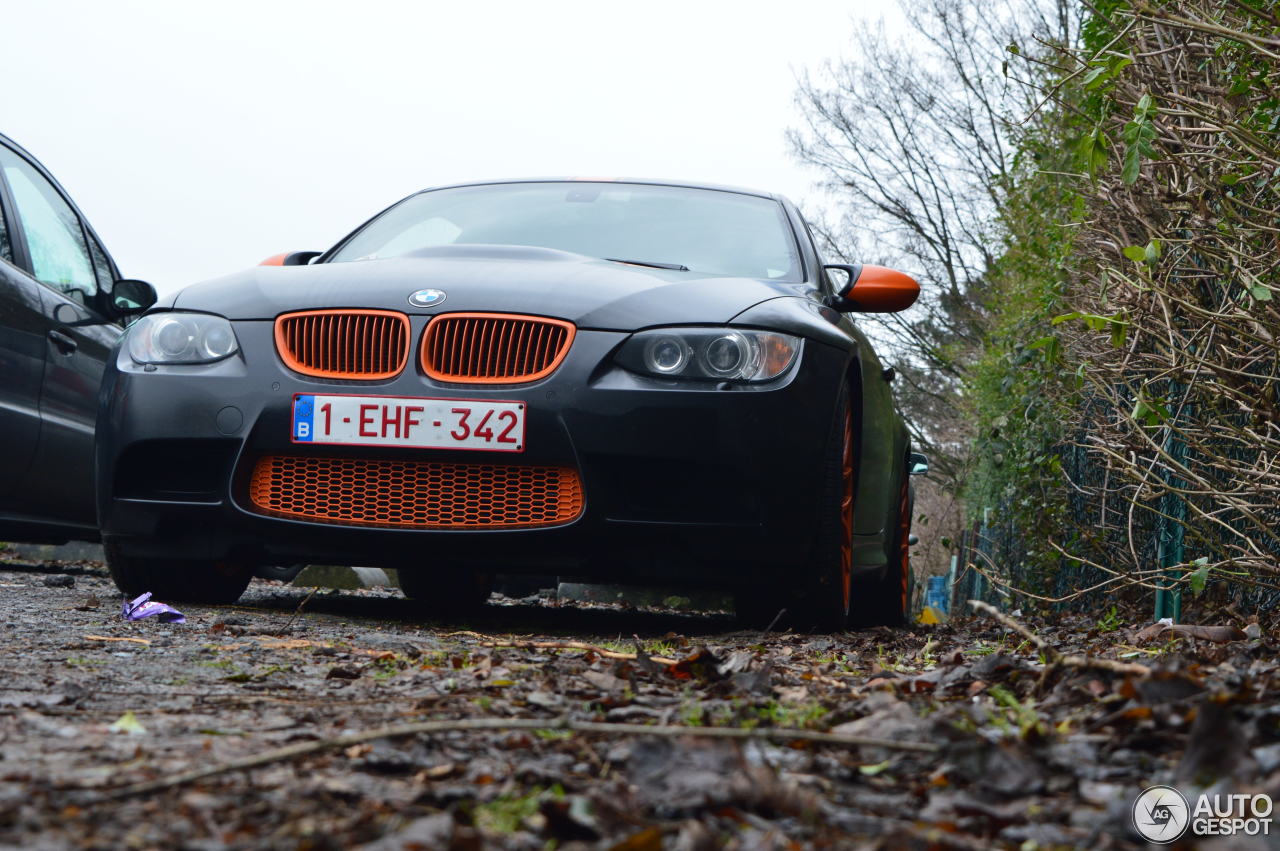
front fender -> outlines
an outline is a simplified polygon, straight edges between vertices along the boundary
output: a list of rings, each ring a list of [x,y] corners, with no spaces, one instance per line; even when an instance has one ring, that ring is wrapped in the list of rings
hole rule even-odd
[[[896,515],[899,484],[907,451],[907,431],[896,408],[882,364],[866,336],[849,316],[831,309],[812,299],[800,297],[780,297],[759,303],[737,315],[731,324],[764,328],[797,334],[809,340],[839,349],[846,354],[846,373],[850,378],[850,390],[859,436],[858,478],[854,521],[855,535],[887,542]]]

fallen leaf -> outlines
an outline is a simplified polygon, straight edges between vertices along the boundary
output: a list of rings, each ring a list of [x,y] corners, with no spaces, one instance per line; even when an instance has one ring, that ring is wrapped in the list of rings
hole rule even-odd
[[[146,729],[138,720],[134,712],[130,710],[125,712],[123,715],[110,725],[109,728],[112,732],[135,735],[141,735],[146,733]]]
[[[720,671],[720,661],[710,649],[705,647],[700,647],[687,657],[681,659],[668,669],[673,676],[679,679],[687,679],[694,678],[705,681],[721,680],[723,676]]]
[[[629,685],[627,681],[607,672],[587,670],[582,676],[589,683],[604,692],[619,692],[625,689]]]
[[[425,777],[431,779],[437,779],[446,777],[453,773],[457,768],[456,763],[448,762],[425,769],[421,774]]]
[[[1132,687],[1142,702],[1148,705],[1166,703],[1185,699],[1204,692],[1204,685],[1197,680],[1179,672],[1167,671],[1156,671],[1149,677],[1132,681]]]
[[[608,851],[662,851],[663,843],[662,844],[663,834],[660,828],[650,827],[633,834],[610,846]]]
[[[1247,751],[1248,734],[1237,718],[1234,708],[1228,700],[1211,695],[1201,700],[1189,734],[1187,745],[1177,769],[1176,776],[1179,782],[1205,787],[1220,779],[1242,779],[1249,776],[1256,768]]]

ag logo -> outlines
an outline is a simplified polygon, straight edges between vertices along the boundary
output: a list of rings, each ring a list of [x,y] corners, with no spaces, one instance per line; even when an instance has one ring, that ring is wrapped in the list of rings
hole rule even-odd
[[[440,304],[445,300],[447,294],[443,291],[438,289],[423,289],[413,293],[408,296],[408,302],[415,307],[427,308]]]
[[[1159,844],[1167,844],[1179,839],[1186,831],[1190,821],[1190,810],[1186,798],[1177,790],[1169,786],[1157,785],[1145,789],[1135,800],[1132,815],[1135,828],[1142,837],[1151,842]]]

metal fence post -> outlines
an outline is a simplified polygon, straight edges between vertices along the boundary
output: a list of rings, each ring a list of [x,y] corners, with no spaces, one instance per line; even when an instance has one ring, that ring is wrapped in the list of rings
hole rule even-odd
[[[1168,464],[1164,475],[1166,490],[1161,499],[1161,511],[1158,523],[1158,560],[1163,571],[1155,597],[1155,620],[1169,618],[1176,623],[1181,621],[1182,592],[1177,573],[1173,568],[1184,563],[1184,525],[1186,508],[1184,498],[1174,490],[1182,486],[1182,480],[1173,471],[1173,464]],[[1186,442],[1178,435],[1177,424],[1186,406],[1184,399],[1168,428],[1164,450],[1172,462],[1180,466],[1184,464],[1187,452]],[[1177,389],[1178,385],[1174,383],[1172,388]]]

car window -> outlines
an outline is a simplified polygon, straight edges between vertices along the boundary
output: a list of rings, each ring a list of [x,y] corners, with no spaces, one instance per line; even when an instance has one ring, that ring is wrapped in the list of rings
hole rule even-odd
[[[0,146],[0,165],[4,170],[20,220],[31,260],[33,275],[40,281],[83,303],[96,294],[98,289],[91,258],[78,217],[53,186],[28,163],[6,148]]]
[[[12,249],[8,230],[3,211],[0,209],[0,258],[13,263]]]
[[[109,291],[116,278],[110,261],[97,239],[90,235],[89,240],[94,267],[97,274],[97,281],[100,289]]]
[[[551,248],[598,258],[682,265],[702,276],[728,276],[795,281],[801,272],[796,242],[782,205],[773,199],[731,191],[656,185],[578,181],[574,182],[497,184],[449,188],[421,193],[388,210],[355,235],[330,258],[331,262],[380,259],[447,245],[513,245]]]
[[[800,220],[804,228],[812,250],[819,266],[818,278],[824,288],[831,292],[836,292],[839,288],[827,273],[821,267],[824,261],[818,242],[808,221],[801,215]]]

